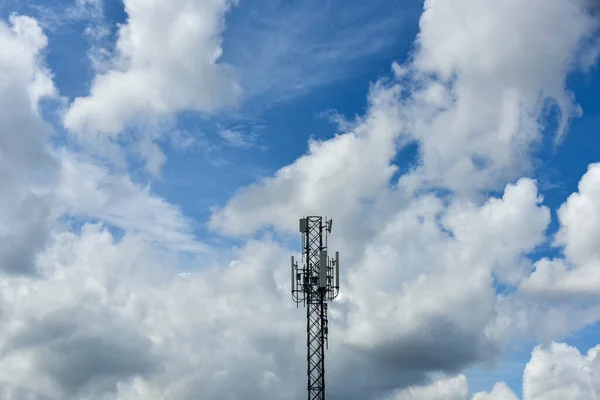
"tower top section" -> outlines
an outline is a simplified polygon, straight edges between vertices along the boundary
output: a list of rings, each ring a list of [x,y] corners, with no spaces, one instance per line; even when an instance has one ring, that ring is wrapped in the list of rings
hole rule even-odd
[[[328,252],[327,239],[332,230],[333,220],[318,216],[309,216],[299,219],[299,231],[302,236],[302,255],[301,266],[292,257],[291,264],[291,290],[293,299],[297,304],[302,303],[306,306],[306,301],[311,301],[313,293],[322,293],[325,301],[330,301],[337,297],[339,290],[339,252],[335,252],[335,257],[331,258]]]

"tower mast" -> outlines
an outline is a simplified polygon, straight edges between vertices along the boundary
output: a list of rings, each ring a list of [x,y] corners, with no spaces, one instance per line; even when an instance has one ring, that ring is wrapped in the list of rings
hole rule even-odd
[[[323,218],[319,216],[309,216],[299,220],[299,226],[302,237],[302,261],[301,266],[291,258],[291,287],[292,297],[298,306],[301,302],[307,309],[307,352],[308,400],[325,400],[325,349],[327,345],[328,333],[327,302],[334,300],[339,293],[339,253],[335,251],[335,259],[329,259],[327,251],[327,239],[332,227],[332,220],[323,222]]]

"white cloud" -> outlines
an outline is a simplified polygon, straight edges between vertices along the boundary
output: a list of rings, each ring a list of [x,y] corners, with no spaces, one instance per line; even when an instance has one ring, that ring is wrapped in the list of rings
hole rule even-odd
[[[491,0],[461,0],[456,2],[426,1],[414,58],[403,66],[405,73],[392,83],[378,82],[370,91],[368,113],[347,132],[329,141],[311,144],[308,154],[278,171],[275,176],[241,190],[224,208],[215,210],[211,223],[212,227],[226,234],[247,234],[263,226],[291,229],[294,223],[289,216],[318,212],[334,213],[340,217],[359,210],[363,201],[381,196],[396,168],[391,164],[398,151],[411,140],[417,141],[419,148],[418,167],[400,177],[400,187],[412,192],[436,186],[470,196],[481,190],[498,189],[530,171],[532,146],[541,136],[540,119],[549,100],[557,100],[563,112],[563,125],[576,113],[571,94],[565,88],[566,75],[577,66],[580,42],[590,38],[599,22],[581,7],[580,0],[559,0],[548,6],[545,0],[528,1],[526,6],[516,0],[499,3]],[[551,48],[543,43],[554,43]]]
[[[15,272],[33,272],[35,253],[45,246],[51,224],[49,218],[53,186],[56,180],[57,164],[48,151],[45,144],[49,128],[40,117],[38,110],[38,103],[41,98],[55,96],[55,91],[50,73],[43,65],[42,53],[47,45],[47,39],[35,20],[27,17],[11,15],[9,25],[0,20],[0,115],[0,270]]]
[[[212,227],[228,234],[249,234],[264,225],[271,224],[280,229],[295,230],[297,215],[319,213],[325,210],[335,211],[333,218],[347,216],[360,210],[363,201],[374,198],[385,189],[396,168],[388,164],[395,153],[395,138],[402,126],[398,120],[397,99],[402,89],[398,86],[390,88],[377,84],[371,91],[369,112],[350,132],[323,142],[313,141],[309,142],[309,153],[278,171],[275,176],[245,188],[232,198],[225,208],[215,212],[210,222]]]
[[[231,129],[223,128],[218,131],[219,136],[230,146],[240,148],[248,148],[255,147],[264,150],[266,146],[257,144],[257,140],[259,136],[256,132],[246,132],[241,130],[235,129]]]
[[[199,252],[206,251],[207,247],[194,238],[191,221],[185,218],[179,209],[165,200],[152,194],[149,187],[141,187],[133,182],[127,175],[111,174],[104,168],[89,161],[79,159],[74,155],[63,151],[60,155],[61,164],[60,175],[60,183],[55,192],[57,203],[56,216],[65,214],[77,217],[98,219],[128,232],[136,234],[158,245],[165,246],[173,250]]]
[[[104,14],[104,5],[102,0],[75,0],[73,3],[68,5],[61,18],[57,16],[55,17],[59,20],[55,23],[58,23],[65,21],[91,20],[99,23],[103,20]],[[94,27],[88,26],[85,31],[94,30]],[[50,29],[53,27],[49,26],[46,28]],[[45,10],[50,12],[49,10]]]
[[[415,173],[402,178],[409,186],[420,187],[426,183],[468,193],[478,189],[497,188],[505,182],[530,171],[530,147],[540,140],[541,120],[549,102],[556,102],[562,115],[556,140],[560,140],[565,134],[568,121],[580,112],[565,84],[569,71],[577,68],[581,61],[580,45],[593,36],[600,22],[583,7],[586,0],[561,0],[550,3],[544,0],[521,1],[461,0],[450,2],[427,0],[420,23],[420,31],[413,63],[409,65],[408,79],[416,79],[419,89],[407,103],[406,118],[412,121],[411,134],[420,144],[421,164]]]
[[[233,131],[228,129],[224,129],[219,131],[219,135],[228,143],[232,146],[237,147],[244,147],[248,145],[248,144],[244,138],[243,134],[237,131]]]
[[[544,239],[543,232],[549,222],[548,210],[540,206],[534,181],[523,179],[513,186],[508,186],[502,199],[491,199],[481,207],[461,202],[445,207],[441,200],[430,195],[416,199],[385,221],[379,234],[369,238],[366,244],[353,243],[345,233],[350,223],[338,229],[343,239],[335,239],[342,249],[344,271],[348,271],[343,280],[343,298],[336,303],[344,315],[331,322],[332,328],[339,332],[344,348],[332,349],[332,356],[341,360],[340,366],[353,365],[355,369],[370,364],[374,372],[370,379],[379,382],[381,390],[389,390],[423,379],[422,370],[453,372],[458,371],[473,363],[493,359],[501,352],[508,337],[493,328],[497,316],[494,275],[511,276],[506,272],[525,274],[525,270],[517,270],[523,263],[518,261]],[[347,395],[360,389],[361,381],[348,384]],[[361,356],[355,360],[345,354],[348,348],[357,350]],[[488,243],[503,243],[497,249]]]
[[[397,76],[393,82],[379,81],[370,91],[368,112],[345,132],[330,140],[310,144],[308,153],[269,178],[240,190],[223,208],[214,210],[210,227],[229,235],[248,235],[269,225],[282,232],[296,232],[299,215],[325,213],[337,221],[331,244],[344,255],[344,294],[333,308],[340,312],[330,325],[343,333],[343,344],[332,346],[331,357],[341,360],[329,370],[340,397],[361,394],[369,381],[372,389],[385,391],[423,380],[424,370],[454,373],[475,362],[494,359],[512,337],[531,334],[548,340],[595,321],[599,313],[567,305],[555,307],[523,300],[516,294],[496,295],[496,280],[514,289],[534,269],[528,255],[544,242],[551,212],[542,205],[534,180],[517,178],[530,172],[532,146],[541,139],[541,121],[549,101],[556,101],[562,110],[562,124],[556,138],[564,134],[568,120],[579,112],[565,84],[566,76],[580,64],[580,44],[592,37],[599,24],[577,1],[561,0],[549,6],[546,1],[502,2],[463,0],[451,4],[427,0],[416,51],[411,62],[394,68]],[[419,159],[416,168],[404,174],[395,188],[388,185],[396,170],[391,161],[410,139],[419,143]],[[500,384],[492,392],[479,397],[515,399],[513,393]],[[348,381],[346,373],[353,368],[370,368],[372,372]],[[502,199],[486,199],[488,189],[505,190]],[[422,194],[433,186],[451,191],[446,195]]]
[[[87,54],[91,64],[92,70],[97,73],[103,72],[110,68],[110,52],[107,48],[106,43],[110,36],[110,28],[105,20],[104,11],[104,4],[103,0],[75,0],[75,3],[67,8],[65,12],[57,16],[59,23],[70,20],[77,21],[83,20],[88,22],[83,32],[89,42],[89,48]]]
[[[523,372],[523,400],[596,400],[600,395],[600,346],[592,347],[584,356],[575,348],[563,343],[552,343],[547,346],[537,346],[533,349],[531,357]],[[469,400],[467,379],[463,374],[453,378],[440,378],[426,385],[408,388],[395,395],[394,400],[435,400],[439,399],[460,400]],[[477,393],[470,399],[475,400],[517,400],[515,393],[503,382],[498,382],[491,391]]]
[[[450,378],[442,378],[435,380],[427,385],[410,387],[401,391],[392,398],[395,400],[493,400],[519,400],[514,393],[504,382],[500,382],[495,385],[491,392],[483,392],[477,393],[472,397],[469,396],[467,378],[463,375]]]
[[[124,376],[131,374],[144,374],[156,367],[156,358],[148,351],[152,342],[144,335],[144,327],[138,324],[134,317],[141,312],[137,299],[140,284],[151,281],[152,269],[157,263],[157,251],[152,254],[140,252],[141,248],[127,239],[120,245],[113,244],[111,235],[106,231],[100,231],[93,227],[85,227],[80,238],[69,232],[54,234],[52,246],[40,256],[39,268],[44,279],[11,279],[4,281],[1,290],[4,321],[0,336],[0,345],[3,357],[0,367],[0,378],[4,399],[30,398],[25,394],[32,394],[34,399],[80,398],[76,394],[90,393],[94,395],[110,388]],[[143,264],[144,274],[132,281],[131,277]]]
[[[182,267],[172,251],[161,250],[134,234],[128,234],[117,243],[108,231],[93,225],[85,225],[80,236],[67,232],[55,232],[51,246],[39,257],[39,266],[43,279],[5,279],[0,287],[0,293],[4,322],[0,328],[0,396],[9,400],[25,399],[128,399],[166,398],[176,400],[217,397],[257,399],[272,396],[283,399],[298,397],[305,388],[294,379],[305,370],[291,359],[302,359],[302,317],[293,313],[286,289],[278,285],[288,277],[277,265],[286,254],[273,241],[251,242],[229,256],[235,258],[229,267],[207,263],[200,256],[191,260],[194,272],[184,275],[178,273]]]
[[[500,296],[497,305],[498,316],[493,329],[499,335],[518,335],[538,339],[546,342],[559,338],[563,338],[571,332],[600,321],[600,303],[598,303],[598,291],[600,287],[600,279],[598,275],[599,255],[595,241],[599,223],[597,216],[599,208],[597,184],[600,169],[597,164],[592,164],[581,179],[578,192],[572,194],[558,210],[559,229],[555,237],[554,244],[560,252],[555,258],[543,257],[520,271],[526,275],[520,282],[514,281],[512,285],[518,288],[517,292],[510,296]]]
[[[468,396],[468,389],[467,380],[464,374],[456,377],[439,379],[426,386],[419,386],[407,388],[394,396],[394,400],[466,400]]]
[[[590,400],[597,399],[600,395],[600,350],[600,346],[596,346],[588,351],[587,355],[581,355],[577,349],[561,343],[553,343],[547,348],[538,346],[533,350],[531,360],[526,366],[523,378],[523,400]]]
[[[591,164],[579,184],[579,191],[571,195],[558,211],[558,216],[560,227],[556,235],[555,244],[563,248],[564,258],[549,259],[545,258],[535,264],[536,270],[527,280],[523,282],[520,288],[523,293],[547,296],[554,298],[569,298],[596,297],[600,291],[600,252],[597,239],[600,235],[600,164]]]
[[[556,238],[556,244],[564,247],[564,253],[567,259],[578,266],[586,266],[600,262],[600,252],[597,237],[600,237],[600,164],[591,164],[586,173],[581,179],[578,188],[578,192],[571,195],[558,211],[558,217],[561,225]]]
[[[140,188],[124,175],[120,177],[109,174],[107,170],[90,162],[85,162],[64,151],[55,152],[50,150],[48,142],[50,127],[44,123],[38,110],[39,99],[57,96],[50,73],[44,65],[43,54],[48,40],[33,18],[12,15],[9,26],[0,21],[0,73],[7,77],[0,82],[0,170],[2,178],[0,182],[0,257],[2,270],[17,272],[33,272],[36,253],[44,248],[51,228],[62,214],[83,218],[96,218],[131,232],[135,232],[149,240],[171,248],[186,251],[199,251],[207,248],[194,239],[189,221],[185,219],[177,208],[150,193],[149,188]]]
[[[474,211],[472,204],[458,206],[454,205],[450,207],[449,216],[445,219],[444,224],[451,229],[456,239],[460,241],[469,243],[469,248],[475,252],[476,259],[493,265],[496,278],[502,283],[507,283],[514,286],[520,282],[531,269],[531,262],[524,256],[546,241],[545,231],[550,222],[550,212],[548,208],[541,205],[542,197],[538,195],[536,183],[529,179],[522,178],[514,185],[507,185],[502,199],[490,198],[480,210]],[[474,212],[476,216],[470,218],[469,214]]]
[[[500,382],[495,385],[491,392],[487,393],[487,392],[476,393],[472,400],[518,400],[517,396],[514,393],[504,382]]]
[[[233,105],[241,92],[231,66],[218,62],[222,52],[220,36],[224,28],[224,15],[232,3],[228,0],[207,1],[181,0],[165,2],[150,2],[143,0],[124,0],[125,8],[128,15],[127,23],[119,27],[118,38],[112,68],[97,75],[92,84],[90,96],[75,99],[64,117],[65,126],[71,131],[83,137],[94,138],[98,132],[117,135],[132,123],[168,116],[173,113],[185,110],[212,112],[222,107]]]
[[[304,393],[304,351],[304,311],[293,308],[289,298],[287,269],[279,267],[290,253],[268,238],[250,242],[228,254],[222,254],[215,263],[200,255],[182,260],[174,251],[150,244],[143,235],[128,233],[117,242],[108,231],[93,225],[85,225],[80,234],[56,231],[50,246],[40,255],[38,263],[41,279],[9,278],[0,285],[0,302],[6,323],[0,325],[0,352],[6,356],[0,363],[1,394],[8,400],[30,397],[35,400],[74,399],[101,400],[115,398],[124,400],[159,399],[188,400],[199,396],[254,399],[270,396],[283,399],[297,398]],[[405,290],[389,292],[402,281],[391,275],[388,283],[366,289],[356,284],[347,287],[343,296],[354,303],[351,307],[346,300],[332,308],[332,333],[337,332],[328,353],[329,384],[335,399],[353,392],[366,399],[377,399],[373,390],[382,392],[423,380],[427,371],[438,369],[454,370],[478,357],[488,358],[485,344],[476,342],[493,308],[493,291],[473,279],[469,308],[460,305],[462,292],[444,291],[430,285],[449,277],[432,265],[431,279],[404,280]],[[413,300],[424,305],[404,323],[399,314],[388,313],[388,322],[377,319],[381,313],[389,311],[384,301],[376,312],[365,299],[356,297],[356,292],[398,295],[400,302]],[[390,335],[373,336],[370,348],[352,345],[345,336],[366,325],[374,332],[390,330]],[[407,219],[390,221],[390,227],[400,228],[425,210],[405,213]],[[357,311],[378,314],[358,324],[354,319]],[[425,229],[434,232],[437,228],[430,217],[426,215]],[[379,264],[375,254],[366,252],[365,256],[371,266]],[[472,276],[474,270],[466,265],[463,276]],[[461,388],[461,381],[440,386]],[[433,260],[439,248],[433,247],[428,254]],[[368,278],[364,265],[354,268]],[[517,189],[527,193],[527,184],[519,183]],[[477,212],[467,217],[467,225],[477,218]],[[434,291],[437,297],[414,297]],[[385,271],[374,271],[373,275],[385,276]],[[383,235],[389,240],[394,235],[391,231]],[[535,206],[536,197],[533,193],[530,206]],[[443,312],[449,317],[439,324]],[[350,326],[344,326],[343,319],[351,320]],[[184,266],[189,273],[179,274]],[[487,315],[479,314],[488,306]],[[476,310],[474,304],[485,303]]]

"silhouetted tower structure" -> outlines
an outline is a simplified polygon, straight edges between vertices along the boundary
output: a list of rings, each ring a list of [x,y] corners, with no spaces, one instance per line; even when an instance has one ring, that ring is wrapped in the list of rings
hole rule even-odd
[[[292,255],[291,260],[291,287],[292,297],[298,306],[301,302],[307,309],[307,350],[308,400],[325,400],[325,371],[324,354],[328,339],[327,302],[336,298],[339,292],[339,253],[335,251],[335,259],[329,259],[327,251],[327,239],[332,227],[332,220],[328,221],[319,216],[309,216],[299,220],[299,229],[302,235],[302,263],[300,268]]]

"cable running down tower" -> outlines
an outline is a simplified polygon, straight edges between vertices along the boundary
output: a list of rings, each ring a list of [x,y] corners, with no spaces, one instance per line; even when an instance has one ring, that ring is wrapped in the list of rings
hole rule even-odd
[[[300,267],[291,256],[291,289],[292,297],[298,306],[301,302],[307,309],[307,350],[308,400],[325,400],[325,371],[324,354],[328,339],[327,302],[335,299],[339,293],[339,252],[335,251],[335,259],[329,259],[327,251],[327,239],[332,227],[332,219],[324,222],[321,216],[309,216],[299,220],[299,229],[302,236],[302,261]]]

